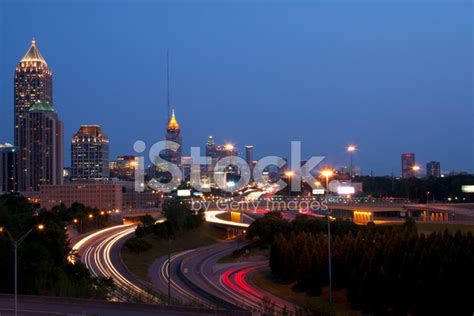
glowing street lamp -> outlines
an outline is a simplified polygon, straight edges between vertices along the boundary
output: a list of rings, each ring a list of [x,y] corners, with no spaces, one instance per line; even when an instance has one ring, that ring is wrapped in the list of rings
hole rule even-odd
[[[413,165],[411,168],[411,169],[413,173],[414,177],[416,177],[417,173],[417,172],[421,170],[421,167],[418,165]]]
[[[347,152],[349,153],[350,159],[350,175],[352,178],[353,174],[353,154],[357,149],[355,145],[349,145],[347,148]]]
[[[324,169],[321,173],[326,179],[326,185],[327,195],[329,192],[329,178],[333,176],[334,172],[333,170],[329,169]]]
[[[14,239],[13,237],[7,229],[3,227],[0,227],[0,233],[6,232],[11,241],[14,248],[14,296],[15,312],[15,316],[19,315],[18,314],[18,263],[17,254],[18,248],[21,244],[35,228],[40,231],[44,230],[45,228],[46,227],[42,224],[38,224],[40,225],[35,226],[18,239]]]

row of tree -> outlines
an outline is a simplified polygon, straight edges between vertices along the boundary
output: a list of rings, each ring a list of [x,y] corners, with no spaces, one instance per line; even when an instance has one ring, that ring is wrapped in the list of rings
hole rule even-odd
[[[346,289],[347,297],[353,308],[377,314],[391,313],[397,315],[407,314],[428,315],[472,314],[474,310],[471,287],[474,281],[474,239],[471,233],[433,233],[427,236],[417,233],[411,221],[403,227],[386,227],[382,229],[373,226],[355,233],[340,234],[332,237],[332,280],[333,290]],[[283,282],[295,283],[296,288],[317,295],[321,293],[321,287],[328,285],[328,246],[327,235],[320,233],[301,232],[286,234],[280,234],[275,238],[271,248],[270,265],[273,274]]]
[[[145,216],[142,220],[142,224],[138,226],[135,232],[136,237],[140,238],[148,234],[153,234],[158,237],[163,238],[169,237],[173,238],[177,233],[190,230],[198,227],[202,225],[204,221],[204,212],[201,210],[197,212],[190,209],[190,206],[187,201],[180,198],[172,198],[164,201],[163,213],[166,217],[166,220],[162,222],[156,222],[155,219],[150,216]]]
[[[292,222],[282,218],[281,212],[274,211],[268,213],[263,217],[256,220],[250,225],[247,231],[247,238],[257,240],[260,242],[270,244],[277,235],[282,234],[287,237],[290,233],[295,233],[306,232],[315,234],[322,233],[327,231],[327,222],[323,220],[310,216],[302,214],[298,214]],[[351,232],[355,233],[359,231],[361,227],[348,220],[338,220],[331,222],[331,230],[334,235],[342,235]]]
[[[3,229],[0,235],[0,252],[2,257],[0,261],[0,273],[2,281],[0,283],[0,293],[13,293],[14,269],[13,247],[6,230],[16,239],[40,224],[45,226],[43,230],[33,229],[30,235],[26,238],[18,249],[18,277],[19,293],[26,294],[67,296],[91,298],[106,298],[108,294],[113,288],[113,282],[109,279],[92,277],[86,267],[78,259],[74,265],[67,260],[71,250],[69,246],[64,227],[65,223],[64,216],[57,211],[49,211],[39,210],[25,198],[19,195],[10,194],[0,196],[0,225]]]

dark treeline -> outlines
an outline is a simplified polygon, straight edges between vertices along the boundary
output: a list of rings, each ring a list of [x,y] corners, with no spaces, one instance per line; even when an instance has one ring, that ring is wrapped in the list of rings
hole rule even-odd
[[[277,211],[267,213],[264,217],[263,217],[254,221],[247,231],[247,238],[258,240],[259,242],[268,244],[272,242],[274,238],[280,234],[287,236],[291,233],[295,233],[306,232],[315,234],[327,232],[327,222],[308,215],[298,214],[293,221],[290,222],[282,218],[281,213]],[[334,235],[342,235],[351,232],[355,233],[361,229],[361,227],[348,220],[338,220],[331,222],[331,230]]]
[[[381,228],[373,226],[355,233],[339,234],[332,237],[332,277],[334,290],[346,289],[348,300],[353,308],[372,313],[379,314],[408,315],[471,315],[474,310],[471,287],[474,281],[474,240],[471,233],[433,233],[427,236],[416,233],[416,226],[410,219],[404,227],[387,227]],[[317,295],[321,293],[321,287],[328,285],[328,256],[327,235],[321,233],[305,232],[292,232],[286,235],[280,234],[275,238],[271,248],[270,265],[272,273],[282,281],[288,283],[295,282],[295,288]]]
[[[65,296],[91,298],[106,298],[108,294],[113,288],[113,282],[109,279],[92,277],[86,267],[78,259],[74,265],[67,260],[71,250],[68,243],[64,227],[66,223],[63,215],[56,210],[50,211],[39,210],[25,198],[19,195],[10,194],[0,196],[0,227],[4,228],[0,236],[0,252],[2,257],[0,261],[0,275],[2,275],[0,285],[0,293],[13,293],[14,281],[14,268],[13,247],[6,231],[10,232],[15,240],[39,224],[45,225],[41,231],[34,229],[23,242],[18,249],[18,277],[19,293],[24,294]]]
[[[68,207],[63,204],[56,206],[51,209],[51,212],[55,213],[60,219],[68,225],[74,225],[78,233],[83,233],[100,228],[109,226],[113,224],[108,213],[104,211],[97,208],[89,207],[77,202]]]
[[[402,198],[421,203],[436,201],[447,202],[450,197],[452,202],[463,203],[474,202],[474,194],[462,192],[462,185],[474,185],[474,175],[462,175],[441,177],[415,178],[404,179],[400,178],[393,178],[389,176],[380,177],[362,176],[355,176],[352,180],[354,182],[361,182],[363,187],[363,192],[358,192],[354,197],[387,197]],[[336,174],[332,180],[350,180],[350,176],[346,174]],[[302,183],[302,189],[303,193],[310,193],[313,189],[306,183]],[[288,190],[283,188],[278,194],[283,195],[288,195]],[[301,193],[293,191],[292,195],[297,195]],[[325,183],[325,179],[320,178],[321,183]],[[282,180],[288,181],[286,178]]]
[[[165,201],[163,207],[163,213],[166,217],[166,221],[159,223],[155,223],[155,220],[150,216],[143,217],[142,224],[137,227],[136,232],[136,237],[141,237],[147,234],[152,233],[159,237],[163,237],[174,236],[176,233],[192,229],[200,226],[204,221],[204,215],[203,211],[196,212],[190,209],[189,205],[185,200],[178,198],[172,198]]]
[[[432,177],[427,178],[393,179],[390,177],[368,177],[370,176],[355,177],[353,182],[362,182],[365,194],[377,197],[389,197],[409,198],[410,200],[422,202],[431,201],[448,201],[448,198],[452,198],[452,202],[474,202],[474,194],[462,193],[462,185],[474,185],[474,175],[458,175],[440,178]],[[456,196],[459,199],[455,200]]]
[[[142,223],[135,230],[135,237],[128,240],[125,244],[125,246],[129,251],[137,253],[148,250],[152,247],[152,244],[140,238],[152,234],[157,238],[174,238],[178,233],[190,230],[201,226],[204,222],[204,212],[201,210],[197,212],[193,211],[185,200],[178,198],[172,198],[165,201],[163,208],[163,213],[166,217],[165,221],[157,223],[154,218],[148,215],[142,218]]]

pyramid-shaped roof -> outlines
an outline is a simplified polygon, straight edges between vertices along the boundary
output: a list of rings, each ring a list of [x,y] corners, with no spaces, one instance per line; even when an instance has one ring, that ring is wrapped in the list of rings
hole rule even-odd
[[[175,115],[174,110],[173,108],[172,115],[172,116],[170,120],[168,125],[168,129],[177,130],[179,129],[179,125],[177,121]]]
[[[21,60],[21,62],[32,62],[30,61],[42,62],[46,64],[47,64],[45,60],[36,46],[36,41],[33,39],[32,38],[31,46],[27,52]]]

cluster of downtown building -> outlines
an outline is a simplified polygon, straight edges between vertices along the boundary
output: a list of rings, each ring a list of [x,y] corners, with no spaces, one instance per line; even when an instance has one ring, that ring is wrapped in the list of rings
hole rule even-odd
[[[14,86],[14,145],[6,144],[0,145],[0,192],[19,192],[34,199],[38,198],[42,206],[48,208],[61,203],[68,204],[78,202],[108,210],[135,208],[145,208],[158,206],[160,194],[151,190],[136,193],[132,186],[139,157],[132,156],[120,156],[115,160],[109,162],[109,138],[99,125],[82,125],[71,138],[71,168],[63,168],[64,154],[63,123],[54,107],[52,72],[33,40],[29,49],[15,69]],[[216,183],[214,167],[219,160],[225,157],[239,155],[234,144],[216,144],[211,135],[206,142],[206,156],[211,158],[211,164],[203,166],[200,170],[202,185],[210,188],[223,187],[227,183]],[[181,146],[176,150],[163,150],[162,158],[180,167],[182,171],[184,181],[189,181],[191,174],[192,157],[182,156]],[[182,145],[182,141],[179,124],[173,111],[166,128],[166,139]],[[402,154],[402,178],[418,176],[415,169],[415,154]],[[166,180],[167,170],[158,164],[152,164],[146,171],[147,178]],[[281,177],[287,167],[279,168],[272,166],[263,171],[268,180],[275,181]],[[426,175],[437,177],[441,176],[440,163],[433,161],[426,165]],[[234,176],[237,181],[239,169],[230,165],[225,171],[226,176],[222,178],[228,183],[232,182]],[[245,160],[250,167],[254,168],[253,146],[247,145],[245,149]],[[345,166],[339,172],[354,175],[360,175],[360,167],[354,165],[349,172]]]
[[[119,156],[113,161],[109,160],[109,138],[99,125],[82,125],[71,139],[71,166],[64,169],[64,127],[59,115],[54,106],[53,95],[53,74],[33,39],[30,47],[15,69],[14,84],[14,144],[0,144],[0,193],[19,192],[32,200],[40,203],[42,208],[50,208],[62,203],[68,206],[75,202],[109,211],[128,209],[139,209],[159,207],[161,194],[150,189],[139,192],[134,191],[135,173],[140,159],[134,155]],[[206,147],[208,156],[212,158],[213,164],[202,170],[204,179],[211,186],[215,185],[212,180],[213,166],[220,159],[226,156],[236,156],[238,151],[231,145],[216,145],[210,136]],[[181,167],[185,181],[189,180],[192,162],[190,157],[182,157],[181,146],[177,151],[166,150],[159,156]],[[182,145],[179,125],[173,110],[166,131],[166,139]],[[158,164],[149,167],[146,172],[148,178],[165,179],[168,173]],[[253,146],[246,146],[247,161],[251,166],[253,162]],[[229,175],[238,171],[231,169]]]

